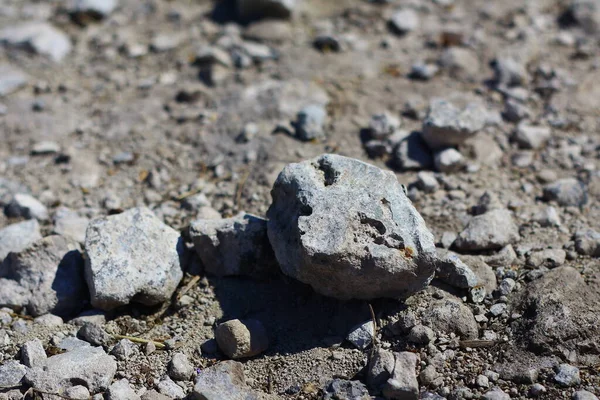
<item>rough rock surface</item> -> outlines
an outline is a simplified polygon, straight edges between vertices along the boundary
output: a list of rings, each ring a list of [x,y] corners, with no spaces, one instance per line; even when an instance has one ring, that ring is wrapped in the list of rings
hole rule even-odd
[[[37,220],[30,220],[12,224],[0,229],[0,260],[3,260],[11,252],[17,252],[21,251],[33,243],[42,238]]]
[[[119,214],[91,221],[87,229],[85,245],[86,252],[85,275],[89,287],[92,306],[106,310],[127,304],[132,301],[148,305],[158,304],[170,298],[183,276],[180,260],[183,250],[180,234],[163,223],[147,208],[135,208]]]
[[[235,400],[253,400],[258,398],[247,386],[245,382],[243,367],[241,363],[233,361],[226,361],[204,370],[196,377],[193,393],[194,398],[200,400],[208,400],[224,398]]]
[[[458,236],[453,245],[459,250],[464,251],[474,251],[495,249],[499,249],[509,244],[516,242],[520,238],[517,226],[513,221],[512,215],[510,211],[503,209],[496,209],[474,217],[470,220],[465,228]]]
[[[475,320],[471,309],[465,305],[461,303],[459,299],[455,299],[447,298],[448,299],[437,300],[433,301],[426,305],[427,308],[422,312],[421,317],[424,324],[432,329],[436,332],[443,332],[447,334],[454,333],[462,338],[469,339],[473,339],[478,337],[478,326]]]
[[[470,104],[462,110],[448,101],[440,99],[436,99],[431,102],[428,114],[423,123],[422,132],[422,137],[432,149],[436,149],[463,144],[466,140],[473,136],[485,126],[485,111],[480,105],[474,104]]]
[[[259,354],[266,350],[269,345],[269,341],[267,333],[263,325],[260,321],[251,319],[241,320],[236,319],[225,322],[216,327],[215,338],[219,347],[227,357],[235,359],[251,357]]]
[[[321,294],[344,299],[406,296],[422,289],[429,283],[434,269],[435,251],[432,234],[428,230],[422,218],[410,202],[393,174],[354,159],[328,154],[306,162],[288,165],[280,174],[272,190],[273,202],[268,212],[268,235],[281,268],[284,273],[310,285]]]

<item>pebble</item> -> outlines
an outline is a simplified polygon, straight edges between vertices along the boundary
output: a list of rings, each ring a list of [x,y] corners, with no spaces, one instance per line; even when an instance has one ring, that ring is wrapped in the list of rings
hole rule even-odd
[[[575,400],[598,400],[598,397],[596,396],[592,393],[588,391],[584,390],[581,390],[574,393],[572,399]]]
[[[77,331],[77,337],[89,343],[94,346],[106,346],[110,342],[111,338],[105,331],[101,326],[91,323],[86,323]]]
[[[392,373],[383,388],[383,394],[386,399],[397,399],[418,400],[419,388],[416,372],[416,366],[419,359],[417,354],[409,352],[401,352],[399,353],[394,353],[394,368]]]
[[[44,363],[47,358],[45,351],[41,342],[39,339],[34,339],[23,344],[20,351],[21,353],[21,363],[27,367],[31,368],[40,366]]]
[[[372,321],[368,321],[357,325],[352,328],[346,339],[351,343],[357,348],[361,350],[366,349],[372,342],[373,338],[375,334],[373,322]]]
[[[185,397],[185,392],[181,386],[174,382],[168,377],[163,378],[157,386],[158,392],[166,396],[171,399],[181,399]]]
[[[505,209],[496,209],[471,218],[464,230],[458,236],[453,245],[461,251],[486,250],[490,250],[499,249],[520,239],[518,229],[513,220],[511,212]]]
[[[560,386],[567,387],[575,386],[581,383],[580,373],[578,368],[574,366],[567,364],[560,364],[557,369],[554,379]]]
[[[412,132],[400,141],[393,152],[393,159],[395,167],[401,171],[408,170],[414,170],[429,169],[433,167],[433,157],[427,145],[419,132]]]
[[[37,53],[48,57],[55,62],[60,62],[70,53],[72,46],[70,39],[67,35],[50,24],[45,22],[25,22],[18,25],[8,26],[0,31],[0,43],[4,43],[9,46],[30,49]]]
[[[113,12],[117,6],[117,0],[76,0],[73,5],[69,10],[72,15],[81,23],[85,23],[87,19],[98,20],[108,17]]]
[[[134,208],[119,214],[92,220],[88,226],[85,243],[86,252],[85,275],[90,291],[91,302],[94,307],[105,310],[110,310],[134,300],[146,305],[154,305],[169,300],[183,276],[180,257],[183,251],[183,243],[178,232],[163,223],[148,208]]]
[[[108,389],[106,395],[107,400],[141,400],[141,398],[133,389],[130,385],[128,379],[121,379],[111,384]]]
[[[480,69],[480,63],[476,53],[470,49],[466,48],[458,47],[453,46],[445,49],[440,57],[439,62],[440,65],[449,72],[450,76],[458,78],[474,79],[474,78],[478,73]]]
[[[368,389],[364,384],[357,380],[348,380],[336,378],[327,383],[324,388],[324,393],[323,400],[335,400],[339,399],[356,400],[362,400],[370,397]]]
[[[498,317],[505,313],[507,309],[507,305],[504,303],[499,303],[492,305],[490,308],[490,314],[495,317]]]
[[[132,358],[136,354],[138,353],[138,348],[131,340],[127,339],[121,339],[112,349],[109,354],[113,355],[117,360],[126,361]],[[153,344],[151,341],[147,344]]]
[[[465,305],[458,299],[449,298],[445,299],[431,301],[426,307],[421,314],[421,319],[424,325],[428,326],[439,335],[442,333],[449,335],[453,333],[465,339],[474,339],[478,337],[479,328],[477,323],[470,308]]]
[[[430,102],[429,110],[423,124],[421,135],[430,148],[435,149],[439,149],[463,144],[466,140],[473,136],[485,126],[486,120],[486,114],[485,110],[481,105],[474,103],[470,103],[462,110],[451,103],[443,99],[435,99]]]
[[[458,172],[465,168],[465,160],[461,153],[457,150],[453,148],[448,148],[435,153],[434,158],[434,164],[437,171],[448,174]]]
[[[561,222],[559,214],[556,208],[552,206],[548,206],[541,209],[534,215],[532,219],[543,227],[552,227],[552,226],[556,227],[561,226]]]
[[[590,229],[583,229],[576,232],[574,236],[575,246],[576,249],[579,254],[585,255],[593,257],[600,257],[600,233],[594,230]]]
[[[59,316],[51,314],[45,314],[34,318],[34,324],[52,328],[58,327],[63,325],[64,322],[62,318]]]
[[[417,180],[416,184],[419,189],[427,193],[432,193],[438,190],[440,186],[438,181],[433,173],[428,171],[421,171],[417,173]]]
[[[401,125],[400,119],[396,117],[389,112],[386,111],[378,114],[373,114],[370,119],[368,131],[370,139],[381,140],[386,139],[396,131]]]
[[[420,62],[412,64],[410,74],[409,73],[410,78],[420,80],[424,80],[424,81],[432,79],[439,71],[439,67],[435,64]]]
[[[509,57],[499,57],[494,60],[493,65],[496,85],[500,87],[509,87],[525,85],[529,79],[529,75],[524,65],[513,58]]]
[[[48,220],[49,217],[47,208],[38,200],[32,196],[27,194],[20,193],[15,195],[11,201],[5,208],[4,212],[9,217],[32,219],[36,219],[40,221]]]
[[[294,124],[296,137],[302,141],[323,140],[326,136],[324,129],[327,117],[327,111],[321,104],[312,104],[305,107],[297,114],[297,118]]]
[[[497,388],[494,389],[483,394],[484,395],[480,398],[483,400],[510,400],[510,395]]]
[[[587,201],[587,190],[584,183],[575,178],[565,178],[552,183],[548,184],[543,187],[543,196],[546,201],[556,201],[561,206],[583,206]]]
[[[75,385],[77,386],[70,387],[65,389],[64,395],[70,399],[79,400],[86,400],[90,399],[91,396],[89,391],[85,386],[81,385]]]
[[[269,341],[266,330],[260,321],[251,319],[241,321],[236,319],[222,323],[216,327],[215,334],[215,338],[220,349],[226,356],[233,359],[246,358],[257,355],[268,349]]]
[[[243,364],[233,361],[224,361],[205,369],[200,372],[196,378],[192,395],[198,399],[252,399],[254,395],[246,384],[243,369]]]
[[[0,97],[8,95],[18,90],[27,84],[29,80],[29,76],[21,70],[8,64],[0,64]]]
[[[426,326],[422,325],[415,325],[410,331],[407,338],[410,342],[423,345],[429,344],[435,340],[435,332],[430,328]]]
[[[490,384],[489,381],[489,379],[484,375],[478,375],[476,378],[476,383],[478,387],[484,388],[488,388]]]
[[[514,135],[514,140],[519,144],[520,148],[527,149],[539,149],[551,138],[551,129],[546,127],[530,125],[526,123],[520,123],[517,128]]]
[[[448,252],[445,256],[441,257],[437,268],[436,277],[441,280],[455,287],[468,289],[476,286],[479,284],[479,280],[476,274],[455,254]]]
[[[532,385],[529,390],[529,395],[532,397],[538,397],[543,394],[546,393],[547,389],[542,385],[538,383],[536,383]]]
[[[237,9],[239,18],[244,21],[263,19],[287,19],[291,17],[297,5],[297,0],[237,0]]]
[[[390,19],[389,23],[391,28],[394,32],[402,35],[410,32],[416,30],[419,26],[419,15],[415,10],[411,9],[402,9],[394,13]]]
[[[437,371],[434,365],[429,365],[428,366],[422,369],[419,375],[419,380],[422,385],[426,386],[430,386],[440,375]]]
[[[303,162],[286,166],[277,179],[271,192],[273,201],[267,213],[269,238],[282,271],[286,274],[312,286],[318,293],[342,299],[403,296],[420,290],[427,284],[434,271],[435,248],[433,238],[422,218],[410,202],[394,174],[354,159],[330,154]],[[323,265],[329,265],[327,279],[323,275]]]
[[[555,268],[560,266],[564,264],[566,259],[566,252],[561,249],[544,249],[546,250],[537,251],[530,253],[527,260],[527,263],[529,266],[536,267],[544,266],[550,268]]]
[[[516,284],[515,280],[510,278],[506,278],[501,281],[499,285],[498,290],[501,295],[507,295],[511,293],[515,288]]]
[[[207,219],[193,221],[190,225],[189,234],[194,244],[195,250],[202,262],[206,271],[217,276],[232,276],[239,275],[256,276],[267,275],[277,270],[277,266],[274,262],[274,255],[267,234],[267,220],[244,212],[241,212],[234,217],[225,219]]]
[[[9,360],[0,365],[0,387],[12,387],[19,386],[22,380],[25,375],[27,370],[26,366],[25,366],[14,360]]]
[[[189,380],[194,372],[194,367],[190,362],[185,354],[181,353],[175,353],[171,359],[169,366],[169,375],[173,380],[184,381]]]
[[[54,154],[60,152],[61,149],[59,144],[55,142],[51,141],[41,141],[34,144],[31,151],[32,155],[41,155]]]
[[[53,232],[78,243],[85,243],[85,236],[89,220],[88,218],[79,216],[77,213],[64,207],[60,207],[55,213],[53,219],[54,229],[53,227]]]

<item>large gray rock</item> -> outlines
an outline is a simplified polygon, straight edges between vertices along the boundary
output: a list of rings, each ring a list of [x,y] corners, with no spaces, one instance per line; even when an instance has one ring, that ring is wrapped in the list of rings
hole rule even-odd
[[[93,393],[106,389],[112,381],[117,369],[117,365],[115,360],[98,347],[78,347],[67,352],[49,357],[41,365],[29,369],[24,378],[25,382],[36,389],[56,393],[76,385],[84,385]]]
[[[297,0],[237,0],[238,17],[243,20],[252,20],[266,18],[272,18],[283,19],[290,18],[296,6]]]
[[[215,400],[219,399],[240,400],[257,400],[258,396],[254,394],[246,384],[242,364],[234,361],[225,361],[203,370],[198,375],[196,379],[192,397],[197,400]]]
[[[433,236],[427,228],[423,219],[410,202],[394,174],[357,160],[336,155],[327,154],[311,160],[286,166],[277,179],[272,190],[273,203],[268,211],[268,235],[281,268],[284,273],[310,285],[321,294],[342,299],[408,296],[426,287],[433,276],[436,257]]]
[[[16,386],[20,385],[22,380],[25,375],[27,370],[25,366],[14,360],[10,360],[0,365],[0,387],[4,388]]]
[[[13,224],[1,229],[0,230],[0,261],[4,259],[10,252],[19,252],[38,240],[42,239],[39,224],[36,219]]]
[[[7,95],[19,89],[25,85],[30,78],[22,71],[8,64],[0,64],[0,97]]]
[[[0,266],[0,277],[14,281],[27,292],[26,304],[23,304],[34,317],[48,313],[66,317],[73,316],[83,308],[88,299],[87,288],[83,276],[83,261],[78,244],[60,236],[54,235],[40,240],[20,252],[14,252],[9,254]],[[1,287],[5,281],[0,281]]]
[[[70,40],[67,35],[50,24],[45,22],[26,22],[16,25],[7,27],[0,31],[0,43],[4,43],[9,46],[23,48],[48,57],[55,62],[59,62],[71,51],[72,45]]]
[[[520,299],[515,299],[515,305],[518,311],[524,315],[520,329],[520,339],[532,350],[537,353],[558,355],[569,354],[577,359],[577,364],[596,364],[600,362],[600,291],[596,285],[587,284],[584,279],[577,270],[571,267],[559,267],[548,272],[543,276],[529,284]]]
[[[91,302],[94,307],[107,310],[127,304],[132,301],[147,305],[156,305],[170,298],[183,276],[180,260],[184,250],[183,243],[178,232],[163,223],[148,208],[133,208],[120,214],[96,219],[90,222],[86,234],[85,248],[86,252],[85,275],[90,291]]]
[[[219,276],[244,275],[265,275],[276,270],[277,268],[267,233],[267,223],[265,219],[241,212],[235,217],[219,220],[202,219],[191,223],[189,232],[197,253],[207,272]]]
[[[453,245],[459,250],[464,251],[474,251],[499,249],[520,239],[518,228],[514,222],[510,211],[505,209],[495,209],[484,214],[475,216],[470,220],[465,228],[458,236]]]
[[[383,394],[386,399],[407,400],[417,400],[419,397],[419,387],[416,373],[416,369],[419,358],[417,354],[405,351],[405,352],[394,353],[395,359],[395,364],[393,372],[383,388]]]
[[[426,143],[433,149],[455,146],[463,144],[466,140],[473,136],[485,126],[487,112],[481,105],[474,103],[470,103],[463,110],[457,107],[448,101],[441,99],[434,99],[431,103],[427,116],[424,121],[421,134]]]

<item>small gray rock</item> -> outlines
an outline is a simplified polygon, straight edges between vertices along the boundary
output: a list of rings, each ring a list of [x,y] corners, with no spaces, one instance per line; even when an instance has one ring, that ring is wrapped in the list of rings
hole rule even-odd
[[[121,339],[112,349],[109,354],[113,355],[117,360],[126,361],[138,353],[138,348],[133,342],[128,339]],[[147,345],[154,345],[150,341]]]
[[[494,389],[483,394],[484,395],[480,398],[483,400],[510,400],[510,395],[497,388]]]
[[[408,335],[408,340],[413,343],[425,345],[430,343],[435,340],[435,332],[430,328],[426,326],[422,325],[415,325],[410,331]]]
[[[106,346],[110,342],[111,338],[105,331],[102,327],[93,323],[86,323],[77,331],[77,337],[89,343],[94,346]]]
[[[42,239],[39,224],[36,219],[12,224],[0,229],[0,260],[3,260],[11,252],[20,252],[38,240]]]
[[[546,201],[555,201],[562,206],[583,206],[587,201],[587,190],[584,183],[575,178],[565,178],[549,184],[545,185],[543,189],[543,196]]]
[[[296,7],[297,0],[237,0],[237,8],[239,19],[246,21],[267,18],[286,19],[291,17]]]
[[[551,133],[550,128],[539,126],[534,126],[524,123],[520,123],[517,128],[514,135],[514,138],[521,148],[526,149],[538,149],[542,147],[551,137]]]
[[[566,252],[561,249],[544,249],[546,250],[536,251],[531,253],[528,257],[527,263],[529,266],[536,267],[545,266],[550,268],[554,268],[560,266],[564,264],[566,260]]]
[[[472,50],[467,48],[453,46],[444,50],[439,60],[440,66],[449,72],[450,76],[458,78],[474,79],[480,70],[480,63],[476,53]]]
[[[121,379],[111,384],[108,389],[106,396],[107,400],[142,400],[132,388],[129,383],[128,379]]]
[[[381,348],[376,350],[372,357],[370,357],[367,372],[367,383],[371,388],[380,389],[390,379],[395,367],[395,357],[393,352]]]
[[[442,256],[437,264],[438,268],[436,273],[436,277],[445,282],[457,288],[471,288],[476,286],[479,284],[479,280],[476,274],[454,253],[448,252],[443,258]]]
[[[40,366],[44,363],[47,358],[45,351],[41,342],[39,339],[34,339],[23,344],[21,348],[21,360],[22,364],[30,368]]]
[[[9,360],[0,365],[0,387],[10,387],[19,386],[22,380],[25,375],[27,370],[26,366],[25,366],[14,360]]]
[[[305,107],[297,114],[297,118],[294,123],[296,135],[297,138],[303,141],[322,140],[326,137],[324,129],[327,116],[326,108],[319,104],[312,104]]]
[[[542,385],[538,383],[536,383],[532,385],[529,390],[529,395],[532,397],[538,397],[544,393],[546,393],[547,389]]]
[[[259,354],[265,351],[269,345],[268,335],[264,327],[260,321],[251,319],[241,321],[236,319],[228,321],[217,326],[215,333],[215,338],[221,351],[229,358],[235,359],[251,357]]]
[[[353,380],[348,380],[336,378],[326,384],[324,390],[324,395],[323,400],[337,400],[341,399],[348,400],[369,400],[373,397],[370,396],[366,386],[359,381]]]
[[[374,326],[372,321],[368,321],[357,325],[353,327],[347,337],[347,340],[354,345],[357,349],[363,350],[369,346],[372,342],[375,333]]]
[[[34,318],[34,324],[42,326],[54,328],[62,326],[64,324],[64,320],[59,316],[51,314],[45,314]]]
[[[216,365],[200,371],[196,379],[192,395],[196,399],[202,400],[213,399],[246,400],[258,400],[258,396],[251,391],[246,384],[242,364],[234,361],[225,361]]]
[[[591,229],[584,229],[576,232],[574,236],[576,250],[580,254],[595,257],[600,257],[600,233],[597,232]]]
[[[416,132],[412,132],[399,142],[393,153],[393,160],[395,168],[402,170],[414,170],[429,169],[433,167],[433,156],[427,145],[424,141],[420,133]]]
[[[157,386],[158,391],[162,394],[166,396],[170,399],[181,399],[185,397],[185,392],[181,386],[174,382],[168,377],[166,377],[160,381]]]
[[[113,12],[117,5],[117,0],[75,0],[73,5],[68,11],[81,23],[85,23],[87,19],[98,20],[105,18]]]
[[[399,128],[401,124],[400,119],[388,112],[386,110],[385,112],[377,114],[372,115],[370,120],[369,127],[369,135],[371,139],[380,140],[386,139],[391,135]]]
[[[181,353],[175,353],[172,358],[169,365],[169,375],[172,379],[182,381],[187,381],[191,377],[194,372],[194,367],[190,362],[185,354]]]
[[[10,203],[5,208],[5,214],[10,217],[30,219],[35,219],[43,221],[48,219],[48,212],[46,207],[39,201],[30,195],[20,193],[15,195]]]
[[[428,365],[428,366],[421,370],[420,374],[419,375],[419,380],[422,385],[427,386],[431,385],[440,375],[437,371],[434,365]]]
[[[529,75],[524,64],[512,57],[499,57],[494,60],[493,67],[495,74],[495,82],[498,87],[503,87],[523,86],[529,79]]]
[[[286,166],[277,179],[272,192],[273,202],[267,213],[269,238],[280,266],[284,273],[310,285],[322,294],[343,299],[355,298],[400,297],[409,295],[424,288],[429,282],[433,274],[436,255],[433,238],[422,218],[412,205],[394,174],[357,160],[336,155],[324,155],[315,159]]]
[[[392,16],[389,22],[391,29],[395,32],[399,34],[405,34],[412,31],[416,30],[419,26],[419,17],[416,11],[412,9],[407,8],[395,12]]]
[[[557,369],[556,375],[554,376],[554,380],[560,385],[564,387],[568,387],[578,385],[581,383],[580,373],[578,368],[574,366],[567,364],[560,364]]]
[[[435,149],[460,145],[475,134],[485,126],[486,120],[486,111],[482,106],[475,103],[471,103],[461,110],[448,101],[441,99],[436,99],[431,102],[427,116],[424,120],[421,135],[430,148]]]
[[[471,309],[463,304],[458,300],[450,299],[434,300],[427,304],[427,308],[421,313],[421,318],[424,324],[432,328],[434,332],[440,332],[448,334],[453,333],[465,339],[474,339],[478,337],[479,327],[475,320]]]
[[[440,172],[447,173],[453,173],[458,172],[464,169],[465,165],[465,160],[461,153],[457,150],[453,148],[448,148],[435,153],[434,156],[434,165],[436,170]]]
[[[89,287],[92,305],[103,310],[110,310],[133,301],[147,305],[154,305],[165,301],[171,297],[183,276],[180,258],[183,254],[183,241],[178,232],[163,223],[148,208],[134,208],[117,215],[96,219],[90,222],[87,230],[85,245],[86,251],[85,276]]]
[[[432,193],[438,190],[440,186],[438,181],[433,173],[428,171],[421,171],[417,173],[417,180],[416,184],[419,189],[427,193]]]
[[[29,77],[22,71],[8,64],[0,64],[0,97],[5,96],[14,92],[26,85],[29,79]]]
[[[462,232],[458,236],[453,245],[459,250],[464,251],[474,251],[499,249],[520,239],[518,229],[513,220],[511,212],[505,209],[496,209],[488,212],[484,214],[473,217]]]
[[[598,400],[598,397],[596,396],[592,393],[588,391],[584,390],[581,390],[574,393],[572,399],[575,400]]]
[[[27,22],[16,25],[7,27],[0,31],[0,42],[13,47],[25,48],[34,52],[48,57],[55,62],[60,62],[71,51],[72,45],[70,40],[67,35],[50,24],[45,22]]]
[[[417,400],[419,397],[419,387],[416,374],[416,367],[419,359],[417,354],[410,352],[401,352],[399,353],[394,353],[395,363],[393,372],[383,388],[384,398],[389,399]]]
[[[77,386],[70,387],[65,389],[64,395],[70,399],[79,400],[86,400],[90,399],[91,396],[89,391],[85,386],[81,385],[77,385]]]
[[[189,232],[197,253],[207,272],[219,276],[244,275],[258,276],[267,275],[276,271],[277,267],[267,233],[267,223],[265,219],[241,212],[236,217],[218,220],[197,220],[191,223]]]
[[[85,234],[89,223],[89,219],[85,217],[81,217],[75,212],[63,207],[56,211],[53,219],[54,227],[53,232],[70,239],[79,243],[85,243]]]

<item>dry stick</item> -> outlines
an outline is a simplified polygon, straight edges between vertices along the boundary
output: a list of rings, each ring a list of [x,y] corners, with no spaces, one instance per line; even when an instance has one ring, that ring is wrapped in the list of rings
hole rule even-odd
[[[184,286],[178,294],[177,297],[178,300],[190,290],[193,288],[196,283],[200,280],[200,276],[196,275]]]
[[[244,174],[238,185],[238,187],[236,191],[235,202],[235,206],[239,208],[243,191],[244,186],[250,174],[253,165],[249,165],[244,173]]]
[[[379,345],[378,338],[377,340],[377,335],[378,327],[376,317],[372,306],[370,303],[368,304],[373,324],[373,345],[370,352],[369,362],[371,361],[377,348],[378,350]]]
[[[19,314],[14,312],[8,312],[8,313],[11,317],[24,319],[27,320],[33,320],[34,318],[30,316],[26,315]]]
[[[153,343],[156,347],[158,349],[164,349],[167,347],[164,343],[152,340],[135,337],[123,335],[119,335],[116,334],[112,335],[115,339],[127,339],[133,342],[138,343],[146,344],[149,343]]]

